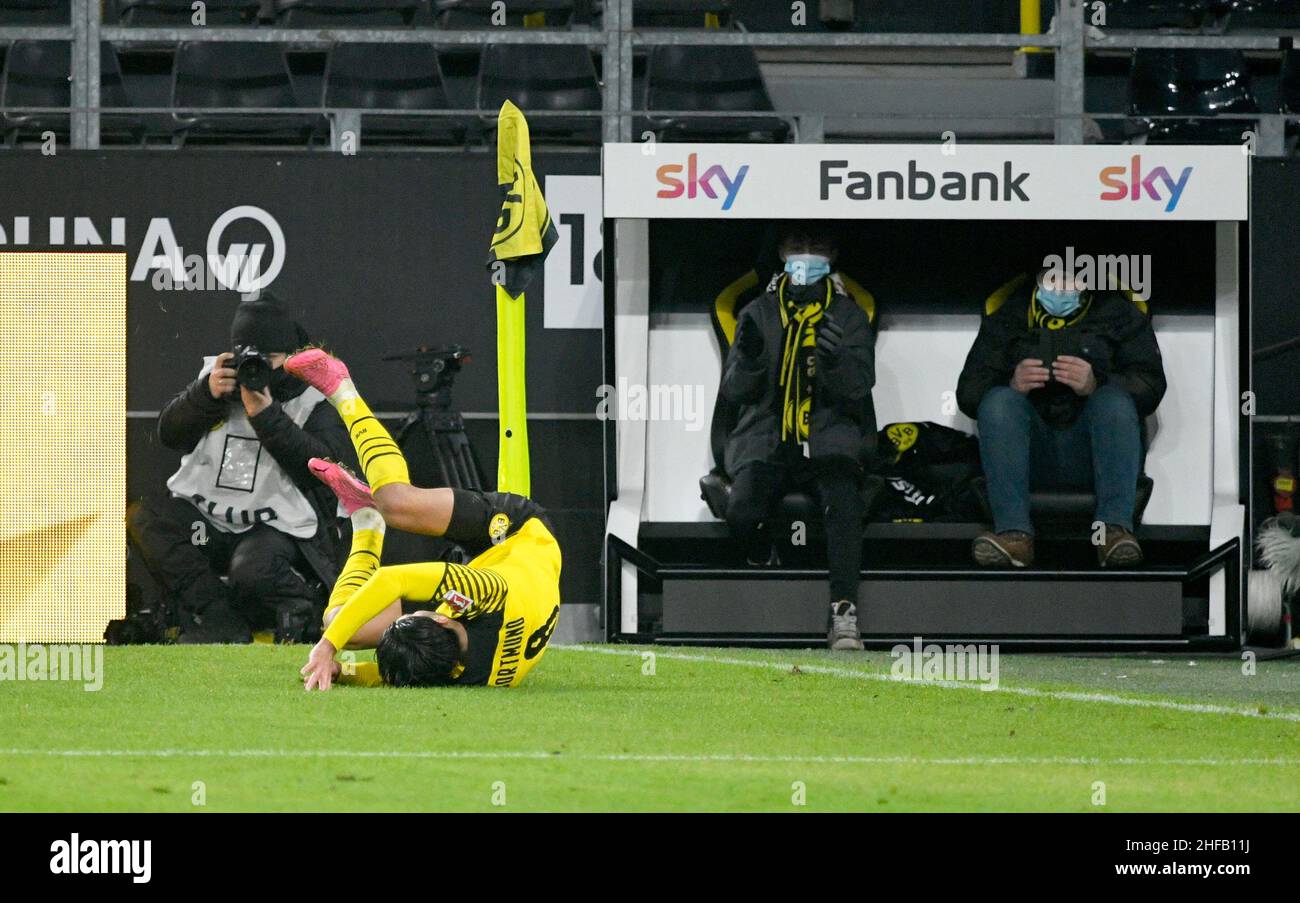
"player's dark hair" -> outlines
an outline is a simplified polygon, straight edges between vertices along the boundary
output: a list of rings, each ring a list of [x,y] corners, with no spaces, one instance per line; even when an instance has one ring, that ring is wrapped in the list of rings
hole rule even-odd
[[[381,676],[385,684],[395,687],[424,687],[451,684],[451,672],[459,659],[459,645],[457,635],[428,617],[404,617],[397,620],[386,629],[376,647],[376,659]]]

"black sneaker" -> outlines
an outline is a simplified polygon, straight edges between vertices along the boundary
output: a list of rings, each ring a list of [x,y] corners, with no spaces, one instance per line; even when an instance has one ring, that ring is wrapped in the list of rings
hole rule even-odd
[[[280,601],[276,606],[276,618],[275,641],[280,644],[299,644],[319,640],[321,613],[318,607],[310,598],[294,598]],[[310,636],[313,632],[313,624],[315,636]]]

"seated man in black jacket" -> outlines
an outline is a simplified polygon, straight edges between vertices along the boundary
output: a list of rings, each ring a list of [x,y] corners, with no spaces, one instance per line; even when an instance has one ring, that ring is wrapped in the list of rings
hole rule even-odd
[[[1045,269],[1006,287],[1005,302],[986,314],[959,379],[957,398],[960,409],[978,422],[981,456],[995,528],[975,538],[971,552],[979,565],[1027,567],[1033,563],[1034,546],[1028,499],[1031,489],[1093,489],[1096,496],[1095,521],[1106,525],[1096,552],[1102,566],[1136,566],[1143,554],[1132,532],[1141,457],[1141,419],[1154,412],[1166,389],[1161,354],[1148,316],[1121,290],[1088,291],[1068,273]]]
[[[337,499],[307,469],[312,457],[355,462],[351,440],[338,413],[319,392],[280,369],[289,353],[307,344],[307,334],[266,291],[240,302],[231,328],[231,348],[254,347],[268,358],[273,368],[268,386],[259,392],[237,382],[230,351],[205,359],[198,377],[163,409],[158,432],[164,446],[185,453],[178,471],[168,480],[169,497],[161,501],[145,500],[131,507],[127,530],[152,573],[179,604],[182,642],[248,642],[252,630],[275,624],[278,639],[303,641],[319,626],[327,589],[336,580],[343,547],[339,530]]]
[[[738,319],[734,341],[724,363],[720,393],[742,406],[737,423],[727,441],[725,457],[733,482],[726,518],[733,533],[753,549],[757,538],[762,550],[752,557],[767,562],[772,544],[760,528],[781,496],[794,484],[807,484],[819,494],[826,521],[830,582],[828,646],[833,649],[862,649],[856,609],[862,546],[863,505],[859,489],[863,454],[875,429],[870,390],[874,383],[874,333],[866,315],[837,285],[830,272],[836,250],[828,237],[801,229],[786,236],[780,247],[785,271],[774,277],[767,291],[744,308]]]

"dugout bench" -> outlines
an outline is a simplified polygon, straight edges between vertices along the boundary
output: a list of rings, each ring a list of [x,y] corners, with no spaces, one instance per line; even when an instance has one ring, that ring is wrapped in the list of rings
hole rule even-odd
[[[1088,499],[1038,498],[1038,564],[1024,571],[986,570],[971,564],[968,547],[980,523],[868,523],[858,612],[865,642],[876,644],[930,640],[999,642],[1010,646],[1089,648],[1156,647],[1235,648],[1245,641],[1249,547],[1246,513],[1248,420],[1241,414],[1241,387],[1248,384],[1249,341],[1245,294],[1249,159],[1237,147],[969,146],[950,156],[937,145],[660,145],[650,149],[634,144],[604,147],[606,265],[605,365],[608,384],[700,386],[712,406],[722,366],[707,307],[718,286],[696,290],[671,262],[682,255],[731,255],[731,268],[761,222],[791,219],[841,220],[867,229],[867,236],[906,234],[853,275],[877,295],[878,327],[875,403],[878,423],[927,420],[973,433],[976,427],[949,402],[981,316],[972,300],[1003,280],[1008,260],[987,259],[1042,230],[1109,235],[1120,245],[1155,242],[1156,278],[1150,306],[1170,388],[1151,426],[1145,470],[1153,485],[1138,534],[1148,558],[1139,569],[1101,571],[1087,542]],[[697,481],[714,466],[708,431],[697,424],[646,416],[606,421],[608,515],[605,548],[605,625],[610,640],[674,643],[803,646],[825,643],[826,572],[815,512],[805,547],[785,550],[781,566],[753,567],[700,497]],[[1006,189],[949,199],[911,190],[908,177],[917,172],[964,177],[970,189],[981,175],[1016,177],[1026,199],[1006,200]],[[1103,177],[1139,169],[1188,175],[1177,205],[1139,189],[1136,197],[1108,201]],[[949,250],[983,242],[986,273],[973,264],[953,265]],[[954,279],[973,288],[965,300],[917,286]],[[858,172],[872,197],[848,197],[834,178]],[[906,261],[920,266],[885,290],[876,287]],[[725,235],[750,229],[729,251]],[[842,246],[841,265],[850,266],[855,250]]]

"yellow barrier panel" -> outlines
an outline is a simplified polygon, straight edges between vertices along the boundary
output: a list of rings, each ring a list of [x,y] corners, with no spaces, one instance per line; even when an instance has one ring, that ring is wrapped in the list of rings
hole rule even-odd
[[[126,377],[126,255],[118,252],[1,252],[0,257],[0,447],[0,643],[82,643],[102,641],[107,622],[125,615]]]

